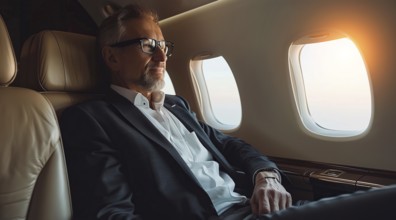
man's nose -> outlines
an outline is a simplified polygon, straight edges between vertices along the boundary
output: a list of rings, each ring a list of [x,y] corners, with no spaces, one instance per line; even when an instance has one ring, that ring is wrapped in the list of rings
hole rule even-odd
[[[164,50],[163,50],[157,46],[152,56],[153,60],[162,62],[167,60],[167,57]]]

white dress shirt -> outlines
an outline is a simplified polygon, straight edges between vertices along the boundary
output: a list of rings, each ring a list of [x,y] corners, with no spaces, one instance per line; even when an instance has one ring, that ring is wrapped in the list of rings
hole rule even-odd
[[[234,204],[247,202],[246,197],[234,192],[235,184],[228,174],[220,171],[218,163],[213,160],[212,156],[201,143],[194,132],[189,132],[181,122],[170,112],[166,108],[162,108],[165,96],[163,92],[158,92],[152,95],[156,95],[156,102],[151,103],[154,109],[150,108],[150,104],[148,99],[140,93],[121,87],[115,85],[111,85],[112,89],[132,102],[147,118],[175,148],[188,166],[210,198],[218,214],[222,213]]]

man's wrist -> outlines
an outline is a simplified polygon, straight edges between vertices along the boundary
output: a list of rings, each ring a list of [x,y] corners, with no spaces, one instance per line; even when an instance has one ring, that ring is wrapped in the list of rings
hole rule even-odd
[[[254,184],[258,176],[261,178],[266,179],[272,179],[278,181],[280,184],[281,182],[281,177],[278,170],[273,169],[275,170],[260,170],[255,173],[254,178]]]

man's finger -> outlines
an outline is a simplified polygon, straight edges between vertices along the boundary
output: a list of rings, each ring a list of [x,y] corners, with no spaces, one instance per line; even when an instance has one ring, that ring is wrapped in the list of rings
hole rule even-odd
[[[271,212],[271,207],[270,203],[268,199],[268,197],[266,197],[260,201],[259,202],[259,210],[258,214],[260,215],[265,214],[267,214]]]

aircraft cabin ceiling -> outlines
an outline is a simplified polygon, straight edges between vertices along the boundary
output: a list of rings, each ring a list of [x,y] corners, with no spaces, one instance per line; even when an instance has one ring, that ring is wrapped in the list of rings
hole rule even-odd
[[[149,7],[157,11],[161,20],[175,15],[180,13],[185,12],[212,2],[217,0],[114,0],[110,1],[106,0],[78,0],[80,3],[90,15],[94,21],[98,24],[105,18],[105,14],[104,10],[106,7],[106,5],[122,6],[133,3]]]

